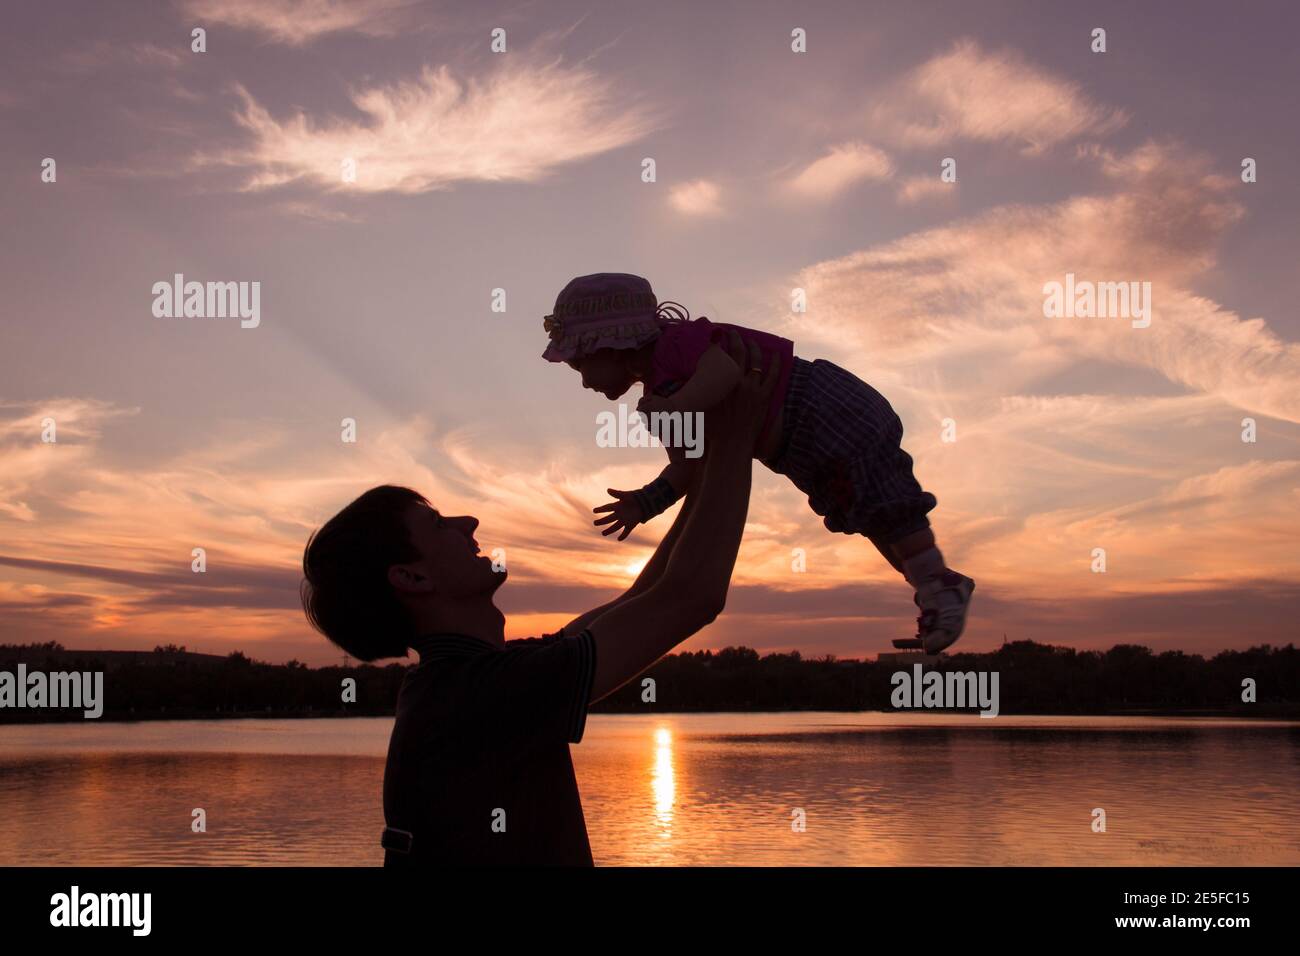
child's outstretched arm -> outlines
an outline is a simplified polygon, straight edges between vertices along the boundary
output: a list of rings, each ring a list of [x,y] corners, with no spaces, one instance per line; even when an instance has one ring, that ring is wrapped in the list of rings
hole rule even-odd
[[[598,526],[608,525],[601,533],[606,536],[622,530],[618,540],[623,541],[637,525],[650,520],[669,508],[687,492],[694,475],[698,473],[697,461],[680,456],[674,456],[670,449],[670,462],[655,480],[639,489],[631,491],[606,489],[616,499],[594,509],[596,513],[607,513],[593,522]]]
[[[695,469],[686,500],[669,530],[630,588],[620,596],[576,618],[561,629],[560,633],[571,636],[577,634],[593,620],[609,610],[646,591],[660,580],[673,549],[687,521],[695,500],[690,494],[697,491],[703,475],[703,469]],[[630,494],[609,489],[611,494],[623,495]]]
[[[669,445],[668,450],[670,462],[655,481],[634,491],[606,490],[616,499],[595,509],[597,513],[606,512],[595,524],[608,526],[601,531],[606,537],[620,531],[618,540],[623,541],[638,524],[646,522],[666,510],[686,493],[699,460],[684,457],[683,449]],[[638,411],[648,415],[661,412],[695,413],[715,407],[732,392],[741,379],[745,350],[738,345],[739,339],[733,330],[731,344],[740,361],[717,343],[712,344],[701,356],[692,377],[670,397],[647,395],[638,404]]]

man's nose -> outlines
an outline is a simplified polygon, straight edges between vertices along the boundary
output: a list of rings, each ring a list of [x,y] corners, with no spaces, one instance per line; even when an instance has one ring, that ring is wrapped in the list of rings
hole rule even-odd
[[[456,520],[459,527],[466,535],[472,535],[479,524],[479,520],[471,516],[462,516]]]

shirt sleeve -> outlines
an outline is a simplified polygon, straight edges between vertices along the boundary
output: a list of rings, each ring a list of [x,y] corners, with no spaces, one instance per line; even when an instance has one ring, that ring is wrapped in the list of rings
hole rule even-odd
[[[700,358],[709,347],[711,326],[704,325],[702,320],[697,319],[692,322],[670,325],[662,333],[653,354],[650,390],[657,394],[668,394],[680,387],[694,374]]]
[[[512,736],[534,734],[579,743],[583,738],[596,667],[596,645],[590,631],[585,629],[575,637],[553,635],[539,639],[508,641],[504,651],[486,657],[482,664],[489,670],[478,676],[488,704],[494,712],[496,723]]]

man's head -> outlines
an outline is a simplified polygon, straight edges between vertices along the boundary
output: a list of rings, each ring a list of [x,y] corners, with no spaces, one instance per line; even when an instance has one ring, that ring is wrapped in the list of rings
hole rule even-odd
[[[421,494],[400,486],[381,486],[369,490],[338,513],[310,537],[304,552],[301,594],[305,612],[312,625],[349,654],[364,661],[404,655],[412,639],[420,635],[445,606],[487,601],[505,579],[505,571],[495,571],[491,560],[480,553],[472,535],[479,522],[473,517],[449,517],[439,514]]]

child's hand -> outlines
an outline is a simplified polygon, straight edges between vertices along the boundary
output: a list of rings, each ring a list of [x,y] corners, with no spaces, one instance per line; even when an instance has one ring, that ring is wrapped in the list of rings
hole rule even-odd
[[[595,513],[610,512],[592,523],[598,526],[608,523],[609,527],[601,531],[604,537],[623,529],[617,540],[622,541],[628,536],[635,526],[642,522],[642,511],[631,492],[607,488],[607,492],[617,500],[592,509]]]

